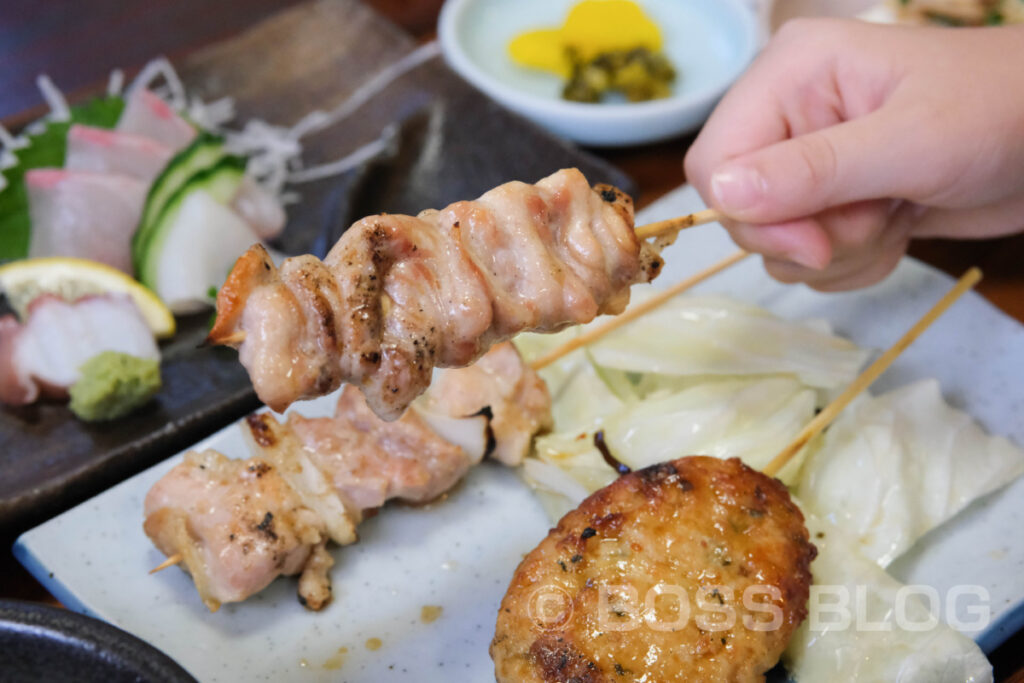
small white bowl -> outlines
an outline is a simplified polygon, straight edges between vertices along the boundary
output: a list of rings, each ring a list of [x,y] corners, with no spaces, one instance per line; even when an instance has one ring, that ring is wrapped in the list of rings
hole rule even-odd
[[[508,54],[508,43],[517,35],[528,30],[562,24],[570,8],[580,0],[446,0],[439,19],[439,39],[447,61],[462,77],[500,103],[561,136],[589,146],[626,146],[663,140],[698,128],[730,85],[745,69],[761,45],[762,31],[755,13],[744,0],[637,0],[646,13],[658,23],[664,37],[664,51],[678,72],[672,97],[641,103],[577,103],[561,99],[562,80],[556,76],[515,65]]]

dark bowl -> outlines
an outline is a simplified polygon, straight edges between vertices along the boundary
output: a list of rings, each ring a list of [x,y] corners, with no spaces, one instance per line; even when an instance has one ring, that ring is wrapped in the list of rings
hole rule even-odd
[[[75,681],[79,683],[165,682],[195,683],[195,679],[171,658],[140,639],[107,623],[66,610],[28,602],[0,600],[0,682],[61,681]]]

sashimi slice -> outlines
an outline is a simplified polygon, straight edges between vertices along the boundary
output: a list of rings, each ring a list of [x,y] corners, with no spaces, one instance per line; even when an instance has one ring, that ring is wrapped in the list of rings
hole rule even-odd
[[[281,233],[286,224],[286,215],[283,207],[276,197],[257,183],[252,177],[247,175],[243,179],[241,184],[231,203],[231,208],[248,223],[260,238],[266,240],[272,239]]]
[[[75,124],[68,130],[65,168],[70,169],[121,174],[137,178],[150,184],[163,169],[175,152],[171,147],[145,136]]]
[[[129,94],[123,111],[116,127],[117,131],[144,136],[168,146],[176,153],[188,145],[197,134],[196,130],[177,113],[174,109],[158,96],[142,87]]]
[[[65,169],[32,169],[25,176],[32,229],[29,252],[29,257],[70,256],[98,261],[132,274],[131,241],[141,215],[148,184],[136,178],[117,174]]]
[[[23,327],[13,315],[0,316],[0,403],[11,405],[24,405],[32,403],[39,397],[39,387],[32,381],[30,376],[15,364],[15,351],[19,344],[22,336]]]
[[[149,328],[134,302],[126,295],[98,295],[83,297],[72,304],[52,294],[44,294],[32,302],[26,322],[20,325],[11,315],[0,320],[0,400],[14,405],[33,402],[41,391],[51,396],[66,396],[68,390],[79,378],[79,369],[84,362],[104,351],[115,351],[146,359],[159,360],[159,351]]]

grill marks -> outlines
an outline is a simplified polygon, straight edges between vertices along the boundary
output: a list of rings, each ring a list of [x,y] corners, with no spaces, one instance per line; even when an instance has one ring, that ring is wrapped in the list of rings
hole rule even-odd
[[[373,216],[354,223],[322,263],[309,255],[286,260],[278,273],[264,250],[256,246],[239,261],[218,298],[218,320],[210,339],[214,342],[239,343],[238,331],[245,332],[239,353],[262,400],[278,411],[297,399],[319,396],[348,381],[360,387],[376,415],[393,421],[428,386],[433,367],[459,367],[470,364],[492,346],[524,330],[551,332],[590,321],[599,313],[617,313],[627,305],[629,285],[652,278],[661,262],[634,234],[632,199],[610,185],[591,188],[580,172],[568,168],[532,185],[508,182],[472,202],[458,202],[441,211],[428,210],[415,217],[395,215]]]

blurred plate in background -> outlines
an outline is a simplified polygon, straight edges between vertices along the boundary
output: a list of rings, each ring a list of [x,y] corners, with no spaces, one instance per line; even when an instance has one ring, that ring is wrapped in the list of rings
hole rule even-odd
[[[447,0],[439,22],[439,36],[446,59],[459,74],[499,102],[561,136],[591,146],[621,146],[653,142],[696,129],[706,119],[716,102],[747,66],[760,46],[762,35],[758,14],[746,0],[639,0],[639,4],[661,29],[665,53],[678,73],[672,96],[664,99],[635,103],[583,103],[567,101],[561,98],[562,80],[555,75],[519,67],[509,58],[508,43],[517,35],[534,29],[561,25],[576,0]]]

